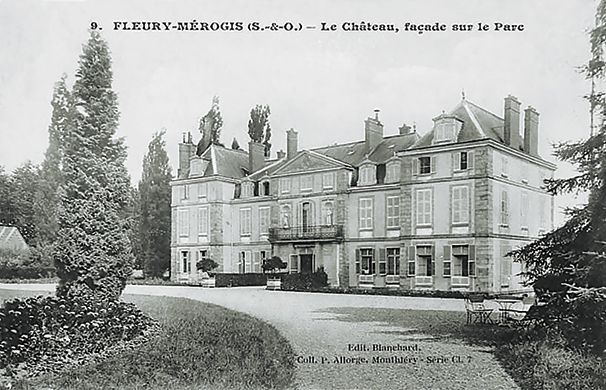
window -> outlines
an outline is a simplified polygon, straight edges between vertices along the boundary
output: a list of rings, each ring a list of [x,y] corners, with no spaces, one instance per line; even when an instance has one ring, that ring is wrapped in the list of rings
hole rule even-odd
[[[333,202],[331,201],[325,201],[323,204],[322,210],[323,214],[323,218],[322,219],[324,224],[330,226],[334,224],[334,209]]]
[[[400,162],[398,161],[393,161],[389,163],[388,163],[386,167],[386,170],[385,183],[394,183],[399,181],[400,177]]]
[[[501,176],[506,177],[508,177],[509,168],[508,165],[508,159],[506,156],[502,156],[501,159]]]
[[[467,186],[456,186],[452,188],[452,224],[469,224],[469,190]]]
[[[313,176],[311,175],[304,175],[300,177],[300,191],[303,192],[311,192],[313,189]]]
[[[546,209],[546,203],[545,198],[541,195],[539,202],[539,215],[540,219],[539,223],[542,230],[546,230],[547,226],[547,221],[546,214],[547,216]]]
[[[255,273],[259,273],[261,270],[261,253],[259,252],[254,252],[253,255],[251,272]]]
[[[205,198],[207,197],[208,187],[208,183],[199,183],[198,186],[198,198]]]
[[[262,184],[262,195],[265,196],[269,196],[270,194],[270,185],[269,181],[264,181]]]
[[[528,218],[529,204],[528,193],[526,192],[522,192],[521,194],[520,209],[520,219],[521,229],[524,230],[528,230]]]
[[[416,270],[415,275],[420,276],[433,276],[433,268],[434,266],[432,256],[432,246],[416,246],[417,259]]]
[[[240,252],[239,253],[239,273],[253,272],[252,271],[252,253],[249,251],[242,251]]]
[[[296,254],[291,254],[290,257],[290,265],[289,270],[290,268],[290,273],[297,273],[299,269],[299,256]]]
[[[430,174],[431,172],[431,157],[421,157],[418,159],[419,165],[419,174]]]
[[[509,224],[509,210],[508,193],[506,190],[502,190],[501,193],[501,197],[500,218],[500,224],[503,226],[508,226]]]
[[[201,236],[208,236],[209,218],[208,207],[201,207],[198,211],[198,234]]]
[[[334,173],[332,172],[327,172],[329,173],[324,173],[322,176],[322,188],[326,190],[335,188],[334,187]]]
[[[466,170],[468,167],[468,153],[464,151],[465,152],[460,152],[459,159],[460,157],[460,161],[459,168],[461,170]]]
[[[281,178],[280,181],[280,191],[283,195],[284,194],[290,193],[290,179],[288,178]]]
[[[208,250],[202,249],[197,252],[197,261],[200,261],[204,259],[208,258]]]
[[[434,138],[434,142],[450,141],[454,139],[454,135],[455,125],[452,119],[447,119],[445,120],[441,120],[436,123],[435,127]]]
[[[252,197],[253,195],[254,187],[254,183],[253,183],[249,181],[246,181],[241,184],[242,192],[242,196],[240,197],[245,198]]]
[[[259,230],[261,235],[265,235],[268,234],[269,226],[269,217],[270,211],[269,207],[260,207],[259,210]]]
[[[467,245],[453,245],[452,248],[452,276],[462,276],[466,277],[475,275],[475,260],[474,255],[475,247]]]
[[[186,200],[189,199],[189,185],[183,185],[181,188],[181,198],[182,200]]]
[[[530,169],[529,165],[525,162],[523,164],[522,162],[521,178],[521,182],[525,184],[528,184],[528,174]]]
[[[400,204],[400,196],[390,196],[386,198],[387,208],[387,228],[399,228],[400,223],[399,222],[400,212],[399,208]]]
[[[368,230],[373,228],[373,198],[360,198],[359,201],[359,230]]]
[[[392,275],[400,275],[400,248],[386,248],[387,266],[387,274]]]
[[[416,225],[432,225],[432,191],[433,190],[429,189],[416,190]]]
[[[243,236],[250,236],[251,234],[252,221],[251,220],[251,209],[249,208],[242,208],[244,209],[240,209],[240,235]]]
[[[179,210],[178,214],[179,228],[179,236],[184,237],[190,236],[189,235],[189,214],[188,210]]]
[[[291,226],[292,220],[292,214],[290,205],[283,205],[281,208],[281,223],[283,228],[288,228]]]
[[[407,271],[407,275],[410,276],[414,276],[416,270],[415,247],[413,246],[410,247],[408,247],[408,259],[407,266],[408,264]]]
[[[374,253],[374,249],[369,248],[356,249],[356,274],[375,274]]]
[[[371,185],[376,183],[376,167],[373,165],[366,165],[359,168],[359,172],[360,176],[358,182],[361,185]]]
[[[181,251],[181,272],[184,273],[190,273],[191,269],[191,266],[189,256],[189,251]]]

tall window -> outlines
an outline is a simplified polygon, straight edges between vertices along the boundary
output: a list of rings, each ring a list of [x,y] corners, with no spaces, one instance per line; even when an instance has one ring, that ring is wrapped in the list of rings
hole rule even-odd
[[[469,190],[467,186],[456,186],[452,188],[452,224],[467,224],[469,221]]]
[[[251,216],[251,209],[249,208],[242,208],[244,209],[240,209],[240,235],[243,236],[250,236],[251,234],[252,225]]]
[[[323,222],[324,224],[329,226],[334,224],[334,209],[333,202],[331,201],[325,201],[323,204]]]
[[[304,175],[300,177],[300,191],[303,192],[311,192],[313,189],[313,175]]]
[[[431,172],[431,157],[421,157],[418,159],[419,169],[418,173],[421,174],[430,174]]]
[[[520,208],[520,217],[521,229],[526,230],[528,230],[528,219],[529,203],[528,194],[527,192],[523,192],[521,193]]]
[[[502,156],[501,159],[501,176],[506,177],[508,177],[509,173],[508,159],[506,156]]]
[[[356,250],[356,274],[375,274],[374,253],[374,249],[370,248],[364,248]]]
[[[296,254],[291,254],[289,257],[289,269],[290,273],[297,273],[299,270],[299,256]]]
[[[281,213],[280,217],[281,221],[281,226],[284,228],[288,228],[291,226],[292,222],[292,213],[290,205],[283,205],[281,208]]]
[[[475,260],[471,253],[470,246],[466,245],[453,245],[452,248],[452,276],[475,276]]]
[[[181,198],[182,200],[186,200],[189,199],[189,185],[186,184],[181,187]]]
[[[462,170],[466,170],[468,167],[468,153],[465,151],[461,152],[460,151],[459,158],[460,162],[459,163],[459,169]]]
[[[368,230],[373,228],[373,198],[360,198],[359,201],[359,228],[362,230]]]
[[[190,273],[191,269],[191,266],[189,256],[189,251],[181,251],[181,272],[184,273]]]
[[[359,178],[358,183],[361,185],[371,185],[376,183],[376,167],[373,165],[368,164],[359,168]]]
[[[504,226],[508,226],[509,224],[509,208],[508,193],[506,190],[502,190],[501,193],[501,197],[500,218],[500,224]]]
[[[239,252],[239,272],[242,273],[251,272],[252,270],[252,252],[250,251],[243,251]]]
[[[417,256],[417,260],[416,273],[414,273],[418,276],[433,276],[433,267],[434,267],[432,255],[432,246],[417,246],[416,250]]]
[[[247,181],[246,181],[241,184],[242,194],[242,196],[240,197],[245,198],[251,197],[253,196],[254,188],[254,183]]]
[[[202,236],[207,236],[208,234],[209,220],[209,212],[208,207],[201,207],[198,211],[198,234]]]
[[[280,191],[283,195],[284,194],[290,193],[290,179],[288,178],[281,178],[280,181]]]
[[[269,217],[270,211],[269,207],[260,207],[259,210],[259,224],[260,234],[263,235],[268,234],[269,226]]]
[[[416,191],[416,224],[428,226],[432,224],[432,189],[422,189]]]
[[[387,204],[387,228],[399,228],[400,226],[399,220],[400,214],[399,206],[400,206],[400,196],[390,196],[386,198]]]
[[[386,167],[386,170],[385,183],[394,183],[399,181],[400,177],[400,162],[398,161],[393,161],[389,163],[388,163]]]
[[[179,210],[178,214],[179,228],[179,236],[184,237],[189,236],[189,214],[188,210]]]
[[[262,182],[262,195],[265,196],[269,196],[270,194],[270,183],[269,181],[266,181]]]
[[[334,172],[328,172],[322,174],[322,188],[326,190],[333,189],[334,187]]]
[[[207,197],[208,187],[208,183],[199,183],[198,186],[198,197],[201,198],[205,198]]]
[[[387,274],[392,275],[400,275],[400,248],[386,248],[387,266]]]

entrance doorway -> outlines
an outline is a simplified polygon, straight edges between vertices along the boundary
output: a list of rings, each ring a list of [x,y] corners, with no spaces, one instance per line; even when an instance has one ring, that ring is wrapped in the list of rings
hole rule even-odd
[[[313,255],[311,254],[301,254],[299,255],[300,259],[300,272],[303,273],[312,273],[313,271]]]

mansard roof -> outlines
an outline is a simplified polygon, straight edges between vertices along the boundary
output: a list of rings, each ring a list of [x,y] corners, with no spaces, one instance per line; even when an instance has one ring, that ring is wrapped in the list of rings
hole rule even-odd
[[[503,133],[504,125],[504,119],[486,110],[467,100],[463,99],[449,114],[455,116],[463,122],[462,128],[459,132],[456,141],[457,143],[483,139],[492,139],[500,143],[504,143]],[[419,148],[433,145],[434,129],[421,137],[411,148]],[[518,150],[523,150],[523,139],[520,134],[514,134],[511,146]]]

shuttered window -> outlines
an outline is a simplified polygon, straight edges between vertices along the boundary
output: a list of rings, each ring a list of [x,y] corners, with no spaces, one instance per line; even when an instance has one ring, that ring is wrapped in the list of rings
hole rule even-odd
[[[243,236],[250,236],[251,234],[252,227],[251,214],[251,209],[249,208],[243,208],[245,209],[240,209],[240,235]]]
[[[368,230],[373,228],[373,198],[360,198],[359,201],[359,226],[360,230]]]
[[[399,223],[400,217],[400,196],[391,196],[386,198],[387,208],[387,228],[399,228],[400,222]]]
[[[456,186],[452,188],[452,224],[467,224],[469,221],[469,190],[467,186]]]
[[[416,191],[416,225],[432,225],[432,189],[422,189]]]
[[[201,236],[207,236],[208,234],[209,222],[209,218],[208,207],[201,207],[198,211],[198,234]]]

